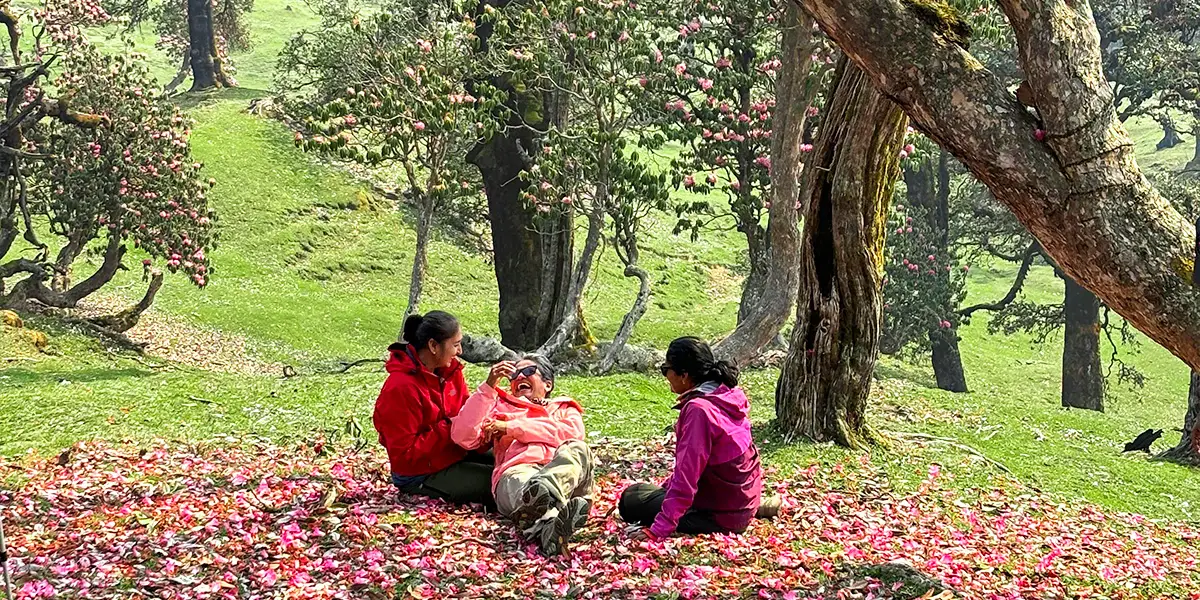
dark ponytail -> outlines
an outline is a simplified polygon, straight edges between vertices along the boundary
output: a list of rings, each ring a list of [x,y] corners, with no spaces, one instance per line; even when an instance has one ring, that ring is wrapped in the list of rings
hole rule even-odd
[[[446,312],[440,311],[432,311],[423,316],[414,314],[408,317],[404,324],[403,333],[404,341],[417,350],[426,348],[430,340],[440,343],[455,336],[460,331],[460,324],[456,317]]]
[[[689,375],[697,385],[710,382],[715,382],[731,388],[737,387],[739,378],[739,369],[730,362],[716,359],[707,343],[697,337],[681,337],[670,343],[666,355],[666,362],[676,373]]]

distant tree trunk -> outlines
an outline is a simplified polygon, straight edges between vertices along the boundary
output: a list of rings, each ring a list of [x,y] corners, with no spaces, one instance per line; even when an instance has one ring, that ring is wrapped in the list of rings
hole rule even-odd
[[[427,268],[427,252],[433,220],[433,213],[432,200],[427,194],[422,199],[418,211],[416,246],[411,275],[408,303],[401,322],[407,319],[407,317],[418,313],[423,289],[423,282]]]
[[[910,205],[922,207],[927,220],[926,225],[930,233],[934,252],[939,256],[948,256],[950,252],[949,243],[949,207],[950,187],[949,154],[943,150],[939,152],[936,166],[932,157],[925,157],[918,166],[905,168],[906,198]],[[960,393],[968,391],[959,349],[957,327],[946,329],[936,327],[928,330],[928,336],[931,343],[931,361],[939,389]],[[934,276],[947,281],[952,275],[947,271],[940,271]]]
[[[1061,403],[1063,407],[1079,408],[1103,412],[1104,384],[1099,352],[1100,334],[1099,318],[1100,302],[1098,298],[1069,277],[1064,277],[1065,286],[1064,309],[1065,320]]]
[[[800,253],[800,286],[797,298],[797,318],[788,354],[776,388],[776,416],[789,435],[799,435],[818,442],[829,440],[856,449],[876,440],[865,420],[865,407],[878,354],[882,317],[882,274],[887,212],[899,166],[899,155],[908,119],[896,105],[879,93],[859,68],[843,59],[839,67],[817,147],[810,160],[801,198],[807,208]]]
[[[1180,441],[1176,446],[1160,454],[1159,458],[1191,465],[1200,465],[1200,371],[1192,371],[1190,381],[1188,401],[1188,407],[1186,412]]]
[[[1174,120],[1169,113],[1164,113],[1158,117],[1158,121],[1164,132],[1163,137],[1156,146],[1159,151],[1172,148],[1184,142],[1176,128]]]
[[[1184,168],[1184,171],[1200,173],[1200,117],[1196,117],[1196,120],[1191,132],[1195,141],[1194,153],[1193,157]]]
[[[192,91],[199,91],[227,85],[227,79],[223,71],[217,49],[211,0],[187,0],[187,10],[189,41],[189,51],[193,80]]]
[[[772,201],[767,232],[769,244],[764,272],[758,277],[754,268],[745,284],[745,291],[761,286],[753,295],[742,294],[737,328],[714,348],[717,355],[743,365],[747,364],[778,335],[792,309],[798,284],[799,187],[803,164],[800,148],[805,130],[806,109],[815,94],[816,82],[810,79],[813,21],[797,5],[788,2],[785,16],[786,26],[783,35],[783,53],[791,59],[783,61],[776,83],[777,110],[775,114],[771,154]]]

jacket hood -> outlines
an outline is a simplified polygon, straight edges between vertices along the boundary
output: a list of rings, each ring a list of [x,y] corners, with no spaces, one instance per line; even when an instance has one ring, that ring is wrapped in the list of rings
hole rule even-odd
[[[702,397],[733,421],[749,419],[749,402],[747,397],[740,387],[730,388],[726,385],[709,382],[681,395],[680,400],[675,408],[680,408],[692,399]]]
[[[388,346],[389,357],[386,363],[386,370],[389,374],[393,373],[406,372],[412,375],[416,375],[422,372],[448,379],[464,367],[458,359],[454,359],[449,368],[445,369],[440,373],[430,372],[419,360],[409,344],[396,342]]]

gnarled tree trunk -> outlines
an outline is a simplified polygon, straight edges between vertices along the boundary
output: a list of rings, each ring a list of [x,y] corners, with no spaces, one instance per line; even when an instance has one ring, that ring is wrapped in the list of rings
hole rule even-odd
[[[1181,438],[1176,446],[1160,454],[1159,458],[1191,465],[1200,465],[1200,371],[1192,371],[1189,389],[1188,406],[1184,421]]]
[[[1026,226],[1064,271],[1139,329],[1194,368],[1200,368],[1200,291],[1192,283],[1194,230],[1145,180],[1136,162],[1133,144],[1116,117],[1111,89],[1103,73],[1096,27],[1087,1],[999,0],[1017,39],[1020,62],[1039,115],[1030,114],[997,77],[966,51],[967,26],[945,2],[902,0],[800,0],[824,30],[890,99],[901,105],[922,130],[961,161]]]
[[[1173,148],[1183,142],[1176,128],[1174,120],[1169,113],[1163,113],[1157,119],[1164,132],[1163,137],[1156,145],[1156,150],[1161,150]]]
[[[193,78],[192,91],[199,91],[209,89],[223,85],[224,74],[220,72],[220,62],[217,55],[211,0],[187,0],[187,11],[189,42],[189,52]]]
[[[1200,369],[1194,369],[1191,373],[1188,401],[1188,406],[1185,416],[1180,442],[1173,448],[1161,454],[1160,458],[1191,465],[1200,465]],[[1198,262],[1200,262],[1200,217],[1195,224],[1197,237],[1194,254]],[[1200,287],[1200,268],[1193,275],[1193,282]]]
[[[1104,384],[1100,358],[1100,302],[1097,297],[1068,277],[1064,277],[1065,288],[1064,303],[1065,326],[1062,365],[1062,379],[1061,402],[1064,407],[1079,408],[1103,412]]]
[[[1191,172],[1200,173],[1200,117],[1197,117],[1191,132],[1195,141],[1195,146],[1193,158],[1184,166],[1184,171]]]
[[[816,92],[816,82],[809,77],[813,44],[812,21],[796,4],[787,3],[786,24],[783,35],[783,54],[790,59],[783,63],[776,81],[776,101],[778,107],[773,124],[771,158],[772,197],[767,234],[769,244],[764,272],[757,277],[754,269],[744,285],[752,294],[743,293],[737,328],[713,348],[717,355],[743,365],[747,364],[778,335],[793,306],[798,283],[799,201],[799,186],[803,163],[800,148],[805,131],[806,109]]]
[[[592,205],[588,210],[588,227],[584,245],[572,278],[566,304],[568,311],[558,323],[556,328],[546,341],[538,348],[537,353],[554,360],[570,347],[584,326],[582,307],[583,293],[593,266],[595,256],[600,244],[606,220],[604,205],[607,201],[607,194],[599,189]]]
[[[624,317],[616,335],[600,363],[599,368],[600,373],[607,373],[612,369],[632,334],[638,321],[643,317],[647,310],[651,294],[650,277],[648,272],[637,264],[636,251],[633,256],[629,258],[624,271],[625,277],[636,277],[639,282],[639,290],[633,305]]]
[[[880,94],[861,70],[843,58],[817,146],[807,168],[802,199],[807,209],[800,253],[800,286],[797,298],[797,320],[776,391],[776,416],[789,435],[799,435],[818,442],[830,440],[855,449],[875,440],[865,421],[865,407],[878,354],[882,317],[882,276],[887,212],[899,166],[899,154],[908,120],[897,106]]]
[[[565,209],[556,222],[546,225],[536,224],[537,212],[520,197],[526,183],[519,177],[537,143],[529,124],[541,130],[566,122],[569,110],[566,93],[560,97],[544,98],[547,108],[542,122],[527,124],[515,116],[503,133],[475,147],[467,158],[479,168],[483,179],[493,243],[494,266],[499,292],[499,328],[504,346],[518,350],[532,350],[545,344],[564,319],[575,312],[569,299],[573,277],[574,213]],[[493,24],[490,19],[476,18],[477,32],[480,39],[480,54],[487,54]],[[477,6],[477,18],[487,6],[504,10],[514,0],[487,0]],[[513,114],[524,115],[530,100],[514,93]],[[491,84],[510,89],[510,82],[495,80]]]

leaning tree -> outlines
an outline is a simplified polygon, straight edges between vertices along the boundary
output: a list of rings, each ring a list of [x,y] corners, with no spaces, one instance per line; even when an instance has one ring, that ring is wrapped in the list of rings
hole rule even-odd
[[[1111,89],[1103,75],[1097,30],[1088,3],[1056,0],[1003,0],[999,2],[1013,29],[1034,112],[1028,109],[965,48],[966,25],[945,3],[896,0],[802,0],[806,8],[855,63],[861,66],[883,93],[900,105],[921,130],[960,160],[1031,231],[1064,272],[1098,296],[1133,325],[1193,367],[1200,367],[1200,292],[1193,283],[1195,231],[1193,225],[1168,204],[1140,172],[1129,137],[1117,119]]]

